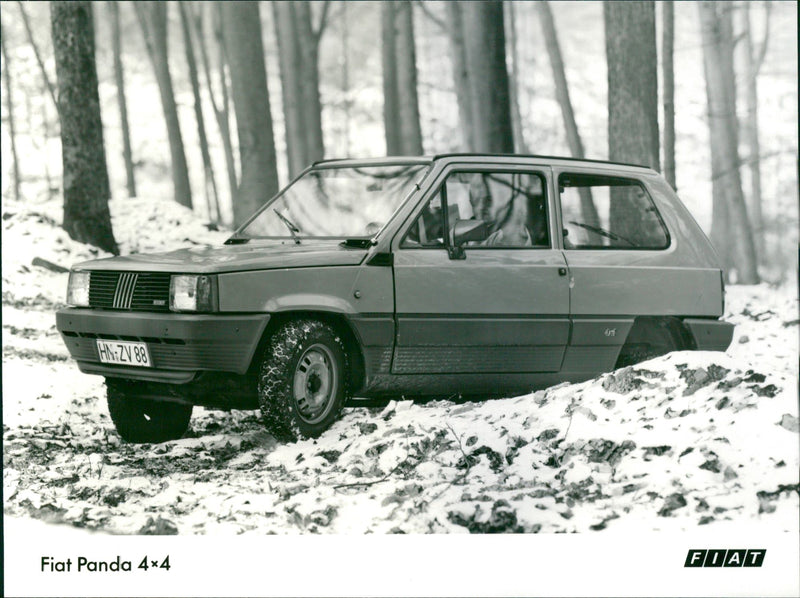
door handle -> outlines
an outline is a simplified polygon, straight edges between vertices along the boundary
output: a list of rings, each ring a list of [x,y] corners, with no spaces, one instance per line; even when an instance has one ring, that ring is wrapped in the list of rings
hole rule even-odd
[[[559,266],[558,271],[559,276],[566,276],[567,274],[567,268],[563,267],[560,267]]]

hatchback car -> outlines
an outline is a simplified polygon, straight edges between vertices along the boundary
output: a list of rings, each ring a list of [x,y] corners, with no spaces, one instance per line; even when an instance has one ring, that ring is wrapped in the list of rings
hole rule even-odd
[[[723,273],[711,244],[664,179],[651,169],[633,165],[540,156],[451,154],[428,157],[322,161],[313,165],[269,201],[221,246],[95,260],[72,267],[66,303],[57,314],[57,327],[82,372],[106,377],[109,413],[121,437],[132,442],[157,442],[180,437],[187,430],[193,406],[262,410],[264,423],[276,437],[288,440],[317,436],[329,427],[349,397],[510,395],[566,381],[579,381],[677,349],[726,350],[734,327],[720,319],[724,309]]]

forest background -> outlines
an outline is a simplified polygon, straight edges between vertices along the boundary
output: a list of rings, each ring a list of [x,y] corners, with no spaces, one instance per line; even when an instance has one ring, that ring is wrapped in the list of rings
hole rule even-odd
[[[722,254],[730,282],[784,281],[797,270],[798,195],[797,144],[797,7],[791,2],[262,2],[258,3],[174,2],[95,2],[90,7],[105,163],[111,197],[157,197],[191,206],[214,227],[233,227],[311,161],[324,158],[494,150],[642,162],[663,171]],[[58,89],[77,89],[57,68],[53,40],[72,23],[57,16],[63,3],[3,2],[2,7],[3,76],[2,201],[59,202],[64,180],[58,102],[69,98]],[[93,242],[85,205],[73,212],[84,226],[63,225],[76,240]],[[485,122],[500,123],[486,132]]]

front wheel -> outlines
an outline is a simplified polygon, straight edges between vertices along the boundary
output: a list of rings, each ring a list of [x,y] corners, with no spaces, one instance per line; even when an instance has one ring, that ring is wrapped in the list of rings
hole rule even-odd
[[[291,441],[307,437],[317,437],[335,421],[340,412],[348,393],[348,365],[347,352],[339,335],[327,324],[314,320],[296,320],[288,322],[275,331],[268,344],[261,364],[258,385],[259,403],[266,427],[277,439]]]
[[[123,439],[132,443],[157,443],[181,438],[187,430],[193,409],[193,405],[138,397],[134,386],[136,385],[114,380],[107,380],[107,399],[110,416],[118,432]]]

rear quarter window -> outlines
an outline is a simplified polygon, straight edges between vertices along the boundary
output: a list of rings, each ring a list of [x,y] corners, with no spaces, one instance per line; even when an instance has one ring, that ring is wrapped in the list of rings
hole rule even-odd
[[[670,237],[664,222],[644,184],[637,179],[594,174],[563,173],[558,177],[559,199],[561,205],[564,249],[596,249],[661,250],[670,246]]]

